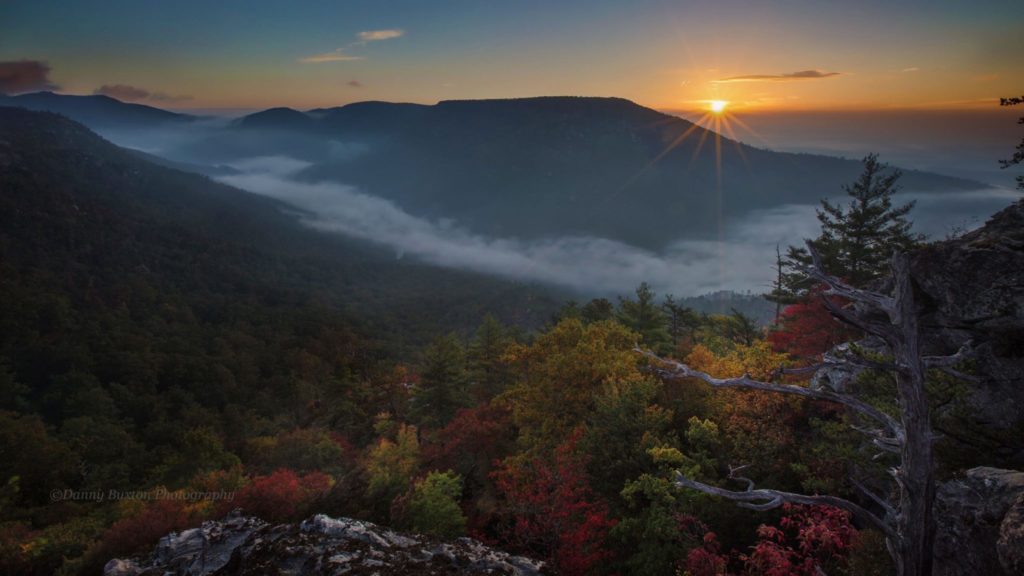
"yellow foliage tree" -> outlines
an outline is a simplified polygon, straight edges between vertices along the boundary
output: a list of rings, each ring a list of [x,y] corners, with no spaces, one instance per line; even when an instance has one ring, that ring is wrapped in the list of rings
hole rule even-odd
[[[797,448],[794,430],[804,418],[808,406],[791,396],[748,390],[724,390],[715,395],[712,403],[713,417],[729,440],[731,454],[735,461],[750,464],[760,476],[769,475],[774,483],[793,481],[789,463],[795,458],[794,452]],[[738,345],[726,354],[717,355],[707,348],[698,344],[684,361],[697,370],[727,378],[739,377],[746,374],[757,380],[769,381],[781,366],[788,366],[790,362],[787,354],[774,352],[767,341],[756,341],[750,345]]]
[[[501,398],[511,406],[514,422],[519,428],[523,448],[529,451],[539,448],[549,448],[564,440],[571,431],[584,422],[594,406],[595,399],[602,394],[619,388],[633,386],[647,378],[640,370],[640,363],[632,348],[640,340],[638,335],[614,321],[602,321],[585,325],[578,319],[569,318],[562,321],[549,331],[537,338],[531,346],[516,346],[509,352],[519,371],[518,381]]]

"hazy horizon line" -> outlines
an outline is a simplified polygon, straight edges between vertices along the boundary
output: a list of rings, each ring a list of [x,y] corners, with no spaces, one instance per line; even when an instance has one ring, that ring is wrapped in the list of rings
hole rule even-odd
[[[520,100],[542,98],[618,98],[665,114],[703,114],[708,111],[707,104],[710,100],[688,103],[691,105],[649,104],[622,96],[587,94],[538,94],[525,96],[498,96],[483,98],[447,98],[429,101],[394,99],[368,98],[306,106],[301,106],[278,103],[263,105],[230,105],[161,106],[154,102],[126,100],[107,95],[107,97],[125,104],[136,104],[173,112],[186,113],[206,112],[216,115],[243,115],[276,108],[288,108],[303,112],[326,108],[335,108],[365,102],[378,102],[432,106],[448,101]],[[864,113],[919,113],[924,112],[947,113],[970,113],[1017,114],[1012,108],[1000,106],[998,96],[981,100],[952,102],[924,103],[912,106],[904,105],[870,104],[859,105],[777,106],[731,101],[728,113],[741,113],[745,115],[781,114]],[[75,93],[50,90],[0,95],[11,97],[42,93],[51,93],[64,96],[96,96],[96,93]]]

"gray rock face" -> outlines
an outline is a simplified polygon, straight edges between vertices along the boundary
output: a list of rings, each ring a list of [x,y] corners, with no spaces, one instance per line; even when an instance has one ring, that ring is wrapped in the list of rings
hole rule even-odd
[[[1024,574],[1024,487],[1024,472],[984,467],[967,470],[964,477],[951,480],[939,486],[935,506],[937,525],[933,574],[937,576],[966,576],[970,575],[1009,576]]]
[[[1020,494],[1014,502],[1005,516],[1000,527],[1000,535],[996,545],[1001,565],[1008,574],[1024,574],[1024,494]]]
[[[972,341],[975,349],[972,370],[981,380],[970,388],[965,409],[958,417],[956,436],[969,449],[986,455],[986,460],[965,465],[992,464],[994,455],[1001,466],[1024,468],[1024,201],[1019,201],[991,217],[985,226],[956,239],[933,244],[912,253],[912,275],[916,288],[927,354],[942,355],[955,353],[965,342]]]
[[[236,511],[219,521],[208,521],[198,528],[170,534],[162,538],[149,561],[114,559],[105,565],[104,576],[187,576],[326,575],[394,575],[403,574],[462,575],[481,574],[527,576],[545,574],[544,563],[498,551],[471,539],[461,538],[451,542],[443,542],[419,535],[401,534],[368,522],[317,515],[298,524],[271,525]]]

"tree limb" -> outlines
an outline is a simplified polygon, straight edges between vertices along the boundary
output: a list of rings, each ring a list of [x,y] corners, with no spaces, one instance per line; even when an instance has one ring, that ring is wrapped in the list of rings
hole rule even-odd
[[[737,378],[720,379],[676,361],[662,358],[649,351],[636,347],[636,351],[670,368],[660,368],[655,370],[664,378],[696,378],[714,387],[723,388],[740,388],[795,395],[806,398],[842,404],[882,424],[898,443],[903,440],[903,428],[896,420],[867,403],[852,396],[824,389],[814,389],[796,385],[777,384],[753,380],[747,375]]]
[[[825,273],[820,255],[814,247],[812,242],[808,240],[806,244],[813,263],[811,267],[803,267],[803,271],[811,278],[827,285],[832,293],[846,298],[853,301],[869,304],[885,312],[894,311],[896,304],[893,297],[873,292],[855,288],[836,278]]]
[[[767,511],[778,507],[785,503],[808,505],[824,505],[839,508],[849,512],[855,517],[877,528],[890,537],[895,537],[895,532],[890,524],[856,503],[838,497],[823,495],[806,495],[769,489],[754,489],[751,481],[745,491],[733,491],[709,485],[687,478],[677,471],[675,482],[677,486],[692,489],[710,495],[717,496],[736,501],[739,507],[760,511]]]
[[[856,479],[851,477],[850,480],[853,485],[863,494],[884,510],[886,519],[894,518],[897,513],[895,509],[883,498],[872,491]]]
[[[955,354],[944,356],[926,356],[921,359],[926,368],[934,368],[953,367],[967,359],[973,354],[973,346],[971,341],[966,341],[958,350]]]

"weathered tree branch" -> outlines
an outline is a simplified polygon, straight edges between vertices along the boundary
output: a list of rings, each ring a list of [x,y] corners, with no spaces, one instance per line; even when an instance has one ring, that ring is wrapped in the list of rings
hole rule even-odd
[[[827,274],[824,270],[820,255],[814,247],[812,242],[808,240],[806,245],[811,256],[813,265],[802,270],[811,278],[828,286],[831,294],[838,295],[853,301],[868,304],[880,310],[887,312],[896,310],[896,302],[893,297],[852,287],[841,280]]]
[[[875,527],[891,538],[895,533],[891,524],[855,503],[842,498],[824,495],[807,495],[769,489],[755,489],[751,480],[731,475],[731,479],[744,481],[748,483],[747,489],[743,491],[733,491],[713,486],[688,478],[677,472],[675,482],[678,486],[699,491],[703,493],[736,501],[738,506],[758,511],[767,511],[778,507],[785,503],[807,505],[823,505],[835,507],[848,511],[856,518]]]
[[[968,359],[973,353],[973,343],[967,340],[958,350],[955,354],[944,356],[926,356],[921,359],[926,368],[934,368],[953,367]]]
[[[899,453],[899,464],[890,470],[896,486],[892,499],[885,499],[854,481],[854,485],[884,511],[884,519],[850,500],[826,495],[806,495],[768,489],[756,489],[752,480],[736,475],[743,467],[731,468],[729,478],[746,482],[746,491],[733,491],[692,480],[677,472],[675,485],[735,501],[741,506],[756,510],[770,510],[785,503],[832,506],[848,511],[856,518],[882,531],[900,576],[927,576],[932,573],[932,548],[935,526],[932,509],[935,491],[933,446],[935,435],[932,427],[926,382],[928,369],[937,369],[959,377],[966,377],[953,368],[970,354],[969,344],[949,357],[923,357],[909,258],[906,254],[895,254],[892,261],[893,292],[889,296],[855,288],[824,273],[820,256],[808,241],[813,267],[804,268],[807,276],[828,286],[827,295],[837,295],[853,302],[854,306],[841,306],[827,297],[823,298],[824,306],[838,319],[882,339],[892,354],[892,364],[865,358],[848,349],[840,349],[815,366],[788,370],[783,367],[772,373],[771,382],[756,381],[747,374],[737,378],[717,378],[678,362],[660,358],[648,351],[635,349],[660,364],[654,370],[665,378],[696,378],[715,388],[740,388],[793,395],[840,404],[881,424],[881,429],[855,428],[871,437],[872,443],[884,451]],[[891,371],[895,379],[899,418],[894,418],[854,396],[840,392],[831,379],[828,385],[812,387],[775,383],[775,379],[784,375],[826,375],[844,382],[863,369]]]
[[[886,500],[865,486],[855,478],[851,477],[850,480],[853,485],[862,493],[878,505],[885,513],[885,519],[889,520],[895,517],[897,512]]]
[[[795,395],[815,400],[827,401],[844,405],[882,424],[897,442],[902,441],[903,435],[902,426],[893,418],[869,404],[849,395],[823,389],[814,389],[802,386],[764,382],[752,379],[747,375],[737,378],[720,379],[676,361],[662,358],[649,351],[636,347],[636,351],[669,368],[659,368],[655,370],[663,377],[671,379],[686,378],[696,378],[714,387],[723,388],[739,388]]]

